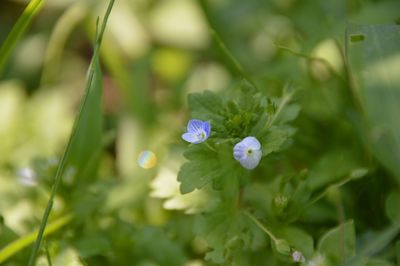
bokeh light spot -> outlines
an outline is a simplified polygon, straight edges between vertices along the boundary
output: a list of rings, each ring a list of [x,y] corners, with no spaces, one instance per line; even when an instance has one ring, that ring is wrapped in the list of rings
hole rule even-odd
[[[157,163],[157,158],[155,154],[151,151],[146,150],[146,151],[141,152],[138,157],[137,161],[140,167],[141,167],[145,169],[150,169],[154,167]]]

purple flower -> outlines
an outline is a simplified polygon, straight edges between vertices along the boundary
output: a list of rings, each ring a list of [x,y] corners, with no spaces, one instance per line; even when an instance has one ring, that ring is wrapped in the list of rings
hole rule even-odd
[[[260,142],[254,137],[250,136],[245,138],[234,146],[233,151],[234,158],[245,168],[250,170],[253,169],[258,166],[262,156],[261,146]]]
[[[195,144],[201,143],[208,139],[210,135],[211,129],[210,123],[208,122],[204,122],[200,120],[196,119],[193,119],[188,122],[187,128],[187,132],[182,135],[182,138],[186,141]]]

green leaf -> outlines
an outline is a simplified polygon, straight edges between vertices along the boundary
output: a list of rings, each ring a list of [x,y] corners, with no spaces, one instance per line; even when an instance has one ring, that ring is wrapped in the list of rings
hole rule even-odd
[[[20,238],[16,239],[5,246],[0,250],[0,263],[5,261],[33,243],[38,235],[38,229],[37,231],[21,236]],[[51,222],[47,227],[43,234],[45,236],[56,232],[60,229],[66,225],[71,222],[74,217],[70,213],[60,218]]]
[[[77,177],[80,184],[96,177],[96,171],[101,153],[102,149],[103,121],[102,108],[102,95],[103,91],[102,76],[101,70],[99,64],[99,59],[95,58],[92,66],[94,69],[92,81],[86,95],[76,122],[76,128],[74,133],[71,137],[70,148],[65,155],[66,164],[67,168],[75,169],[75,176]]]
[[[353,171],[361,169],[360,168],[358,163],[355,159],[353,154],[345,150],[336,150],[338,151],[333,151],[322,156],[316,163],[310,171],[309,176],[307,180],[308,185],[311,190],[315,190],[332,185],[341,180],[343,180],[347,177],[353,178],[351,177],[357,178],[359,175],[359,173]]]
[[[376,25],[366,26],[350,25],[347,29],[347,54],[350,70],[354,84],[354,92],[357,97],[365,117],[365,125],[364,127],[367,143],[371,145],[374,154],[380,162],[392,172],[400,184],[400,167],[398,163],[400,160],[400,125],[398,122],[398,114],[400,111],[400,78],[398,71],[400,64],[400,55],[398,52],[400,45],[400,25]]]
[[[400,223],[396,223],[391,225],[383,230],[379,232],[371,232],[364,243],[360,244],[360,248],[359,248],[356,256],[346,263],[346,266],[363,265],[362,262],[368,260],[372,256],[376,254],[382,250],[391,243],[393,239],[397,236],[400,230]]]
[[[284,109],[283,108],[277,120],[278,123],[282,124],[290,122],[297,118],[298,114],[299,115],[301,108],[299,104],[288,104],[290,105],[286,105]]]
[[[202,93],[194,93],[188,95],[188,104],[191,110],[192,118],[204,120],[210,120],[221,121],[223,117],[219,115],[222,106],[222,102],[220,98],[214,93],[207,90]]]
[[[40,10],[43,6],[44,0],[31,0],[25,9],[22,15],[21,15],[9,34],[8,34],[7,38],[2,45],[0,49],[0,76],[4,69],[7,64],[8,59],[13,51],[18,42],[21,38],[25,32],[28,26],[32,21],[35,16]]]
[[[356,245],[356,239],[354,226],[354,222],[351,220],[337,227],[332,229],[322,236],[319,242],[318,247],[319,252],[326,255],[333,263],[337,263],[337,265],[342,264],[342,263],[355,255]]]
[[[190,147],[184,154],[185,157],[190,160],[182,165],[178,174],[178,181],[181,182],[180,189],[181,193],[184,194],[191,192],[195,189],[200,189],[211,182],[218,177],[219,171],[219,159],[217,153],[211,151],[203,144],[198,144]]]
[[[314,251],[314,247],[313,238],[302,230],[298,228],[294,227],[282,227],[284,228],[275,229],[274,232],[279,238],[284,239],[288,242],[290,246],[296,250],[301,252],[306,258],[309,258],[313,255]]]
[[[241,252],[245,249],[248,248],[251,242],[251,234],[250,229],[253,225],[248,223],[250,220],[234,206],[226,204],[221,204],[211,212],[200,215],[196,221],[195,228],[195,232],[206,240],[208,245],[211,250],[206,253],[206,259],[218,264],[222,264],[231,261],[236,252]]]
[[[291,136],[293,136],[296,130],[294,128],[287,126],[280,126],[278,127],[271,127],[268,133],[261,139],[262,151],[262,155],[265,156],[273,152],[277,152],[283,149],[286,143],[290,140]]]

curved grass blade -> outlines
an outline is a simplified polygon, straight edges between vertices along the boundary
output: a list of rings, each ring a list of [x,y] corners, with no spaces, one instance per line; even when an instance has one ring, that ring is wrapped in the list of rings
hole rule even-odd
[[[9,57],[20,39],[35,16],[40,10],[43,6],[44,0],[31,0],[18,20],[2,45],[0,49],[0,75],[2,74]]]
[[[80,109],[75,120],[71,135],[63,155],[55,176],[55,180],[52,188],[50,197],[43,217],[35,244],[32,250],[28,266],[35,265],[37,255],[51,210],[53,205],[53,201],[61,181],[62,177],[69,166],[76,167],[78,175],[83,173],[78,172],[84,169],[83,166],[91,161],[91,156],[98,153],[98,150],[101,145],[102,137],[102,114],[101,110],[102,98],[102,77],[99,60],[99,52],[103,36],[112,7],[115,0],[111,0],[104,17],[102,25],[96,37],[96,41],[89,69],[87,82],[85,92]]]
[[[38,235],[38,230],[29,234],[21,237],[10,243],[2,249],[0,251],[0,264],[4,262],[9,258],[30,245],[35,241]],[[73,220],[73,214],[68,214],[50,223],[45,230],[43,235],[46,236],[53,233],[57,231]]]

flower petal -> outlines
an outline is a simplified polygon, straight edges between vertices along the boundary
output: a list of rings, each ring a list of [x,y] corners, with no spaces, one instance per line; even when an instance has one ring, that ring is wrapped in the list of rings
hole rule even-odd
[[[254,137],[250,136],[245,138],[234,146],[233,151],[233,155],[235,159],[235,160],[239,161],[241,165],[245,168],[250,170],[253,169],[258,166],[262,156],[261,145],[259,141]]]
[[[193,143],[198,143],[199,139],[197,135],[192,133],[185,133],[182,135],[182,139],[183,139],[188,142]]]
[[[251,136],[244,138],[241,142],[247,147],[252,149],[255,150],[259,150],[261,148],[261,144],[260,143],[255,137]]]
[[[200,120],[196,119],[192,119],[188,121],[187,129],[188,133],[200,133],[203,128],[203,126],[204,122]]]
[[[246,147],[241,141],[234,146],[234,158],[239,161],[245,158],[246,154]]]
[[[211,127],[210,123],[206,121],[206,122],[203,123],[203,128],[206,134],[206,138],[208,138],[210,135],[211,131]]]
[[[252,154],[243,159],[242,159],[239,161],[242,166],[247,169],[251,170],[257,167],[261,159],[261,156],[262,154],[260,150],[254,150]]]

